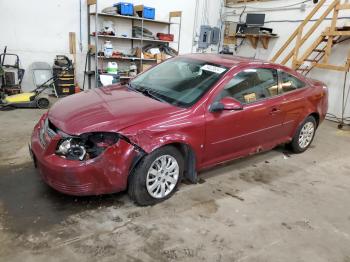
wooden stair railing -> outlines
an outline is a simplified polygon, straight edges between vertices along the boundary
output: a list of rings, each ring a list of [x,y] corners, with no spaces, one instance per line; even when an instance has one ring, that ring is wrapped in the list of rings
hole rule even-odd
[[[323,43],[328,43],[328,39],[324,36],[323,36],[321,41],[316,40],[317,46],[309,52],[307,54],[304,59],[302,58],[303,59],[304,63],[302,64],[298,64],[294,69],[298,71],[304,75],[306,75],[314,68],[321,64],[322,58],[323,60],[326,55],[326,49],[328,45],[326,44],[322,46]],[[350,37],[334,36],[332,42],[332,46],[341,43],[345,41],[350,40]],[[305,62],[309,62],[310,64],[311,65],[307,65]],[[339,68],[339,70],[342,71],[347,71],[345,70],[340,70],[344,68]],[[335,67],[334,70],[336,70]]]
[[[283,60],[279,63],[285,65],[291,61],[291,67],[306,75],[315,67],[333,70],[344,71],[349,71],[350,65],[350,47],[345,65],[333,65],[329,63],[329,58],[331,54],[332,47],[336,44],[350,39],[350,27],[337,27],[337,23],[340,10],[350,9],[350,3],[346,0],[343,4],[341,0],[333,0],[327,8],[304,35],[304,28],[318,12],[323,5],[325,4],[326,0],[321,0],[307,16],[284,44],[277,52],[271,60],[273,62],[278,62],[278,60]],[[302,55],[299,55],[305,43],[332,11],[333,11],[331,26],[326,29],[306,50]],[[285,56],[284,51],[288,49],[288,47],[293,47]],[[305,62],[311,63],[311,66],[305,66]],[[316,53],[315,57],[312,55]]]

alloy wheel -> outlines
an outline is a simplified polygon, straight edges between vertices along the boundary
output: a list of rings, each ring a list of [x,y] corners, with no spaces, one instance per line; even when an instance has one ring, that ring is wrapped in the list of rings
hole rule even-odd
[[[304,149],[305,148],[310,144],[313,138],[315,130],[315,127],[313,123],[311,122],[306,122],[302,128],[299,135],[299,139],[298,141],[300,148]]]
[[[169,155],[163,155],[154,160],[149,169],[147,174],[146,181],[146,187],[149,194],[154,198],[160,199],[165,197],[171,193],[174,189],[178,181],[179,177],[179,165],[177,161],[173,156]]]

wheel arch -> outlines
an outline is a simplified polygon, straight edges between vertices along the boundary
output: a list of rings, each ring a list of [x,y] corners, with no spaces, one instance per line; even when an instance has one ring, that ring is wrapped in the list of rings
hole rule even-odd
[[[152,151],[148,152],[143,151],[141,155],[140,153],[134,160],[132,166],[130,170],[129,176],[142,159],[143,158],[147,155],[150,154],[156,150],[157,150],[164,147],[171,146],[177,149],[180,153],[183,156],[185,165],[184,170],[184,177],[192,183],[197,183],[197,177],[196,166],[197,160],[195,152],[193,148],[188,144],[181,141],[176,141],[170,142],[169,140],[169,142],[161,145],[152,149]]]
[[[316,123],[316,129],[317,129],[319,125],[321,120],[320,118],[320,114],[316,111],[309,110],[311,111],[307,112],[301,116],[298,122],[295,126],[293,130],[290,135],[291,140],[292,140],[296,133],[307,118],[311,116],[315,119]]]
[[[174,142],[163,145],[162,147],[167,146],[172,146],[176,148],[182,155],[183,156],[185,161],[184,176],[187,179],[192,183],[197,183],[196,161],[196,157],[195,152],[191,146],[189,144],[181,142]]]
[[[320,114],[318,112],[314,112],[310,114],[306,117],[308,117],[311,116],[315,118],[316,124],[316,128],[319,126],[320,122]]]

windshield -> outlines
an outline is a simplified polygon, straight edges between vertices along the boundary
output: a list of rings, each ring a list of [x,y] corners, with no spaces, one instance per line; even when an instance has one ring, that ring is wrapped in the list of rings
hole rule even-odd
[[[227,70],[227,68],[222,66],[209,63],[204,61],[180,57],[176,58],[170,59],[140,75],[131,82],[130,86],[134,89],[161,101],[176,105],[174,106],[188,107],[197,102],[222,76]]]

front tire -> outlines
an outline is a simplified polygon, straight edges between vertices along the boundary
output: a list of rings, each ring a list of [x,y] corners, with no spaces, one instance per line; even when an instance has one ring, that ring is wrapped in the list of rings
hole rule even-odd
[[[312,116],[308,116],[305,121],[301,124],[293,138],[290,144],[289,143],[291,150],[295,153],[301,153],[307,150],[308,148],[311,144],[314,138],[317,125],[316,122],[315,118]]]
[[[141,206],[153,205],[169,198],[174,194],[178,185],[181,181],[183,175],[184,165],[184,159],[180,152],[174,146],[166,146],[156,150],[143,158],[130,175],[128,187],[128,193],[131,199]]]

